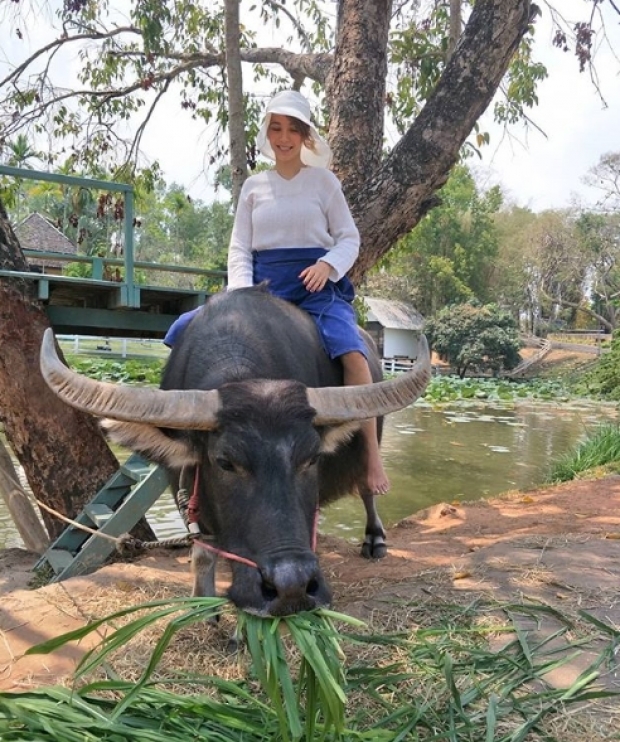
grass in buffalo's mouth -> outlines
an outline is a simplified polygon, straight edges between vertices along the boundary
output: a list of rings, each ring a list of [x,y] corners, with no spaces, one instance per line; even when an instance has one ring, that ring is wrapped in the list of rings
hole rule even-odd
[[[232,680],[180,671],[155,672],[177,631],[231,609],[220,599],[177,598],[156,601],[129,608],[31,649],[29,653],[46,653],[109,625],[116,627],[82,657],[74,688],[51,687],[24,693],[0,693],[0,739],[4,742],[95,742],[185,742],[189,740],[246,741],[330,740],[484,742],[515,742],[556,739],[545,724],[550,717],[565,714],[571,704],[583,704],[614,695],[596,686],[596,680],[612,663],[620,641],[620,632],[582,611],[579,625],[544,605],[473,605],[451,612],[445,603],[437,613],[435,624],[424,628],[403,624],[393,633],[375,633],[359,620],[327,610],[275,619],[262,619],[242,613],[238,618],[238,632],[244,644],[238,659],[249,664],[241,679]],[[153,623],[163,626],[137,681],[130,682],[116,676],[112,666],[116,657]],[[557,688],[547,681],[551,673],[571,663],[596,636],[600,651],[569,687]],[[523,615],[535,620],[551,616],[559,628],[545,638],[523,629]]]

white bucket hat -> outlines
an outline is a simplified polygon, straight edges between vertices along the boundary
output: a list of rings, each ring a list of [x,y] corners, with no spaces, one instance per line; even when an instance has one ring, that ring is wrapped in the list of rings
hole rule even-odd
[[[306,98],[299,91],[287,90],[277,93],[268,103],[265,117],[257,136],[257,146],[261,153],[270,159],[275,160],[275,155],[267,137],[268,128],[272,114],[291,116],[307,124],[310,128],[310,135],[315,147],[314,151],[303,144],[301,150],[301,160],[305,165],[317,167],[329,167],[332,156],[331,149],[325,140],[319,135],[311,121],[311,113],[310,106]]]

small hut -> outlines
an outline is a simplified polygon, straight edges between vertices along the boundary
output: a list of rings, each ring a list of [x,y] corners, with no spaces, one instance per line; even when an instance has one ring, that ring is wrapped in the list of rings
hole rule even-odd
[[[412,306],[402,301],[390,300],[364,296],[363,300],[368,308],[365,328],[369,333],[377,345],[380,355],[384,359],[405,360],[413,360],[417,357],[418,349],[418,340],[423,331],[424,319],[420,313]]]
[[[16,235],[23,250],[33,250],[75,255],[78,248],[47,218],[36,212],[33,212],[19,223],[14,230]],[[35,257],[31,257],[26,253],[26,261],[30,264],[31,270],[45,274],[58,275],[62,274],[63,263],[66,266],[66,261]]]

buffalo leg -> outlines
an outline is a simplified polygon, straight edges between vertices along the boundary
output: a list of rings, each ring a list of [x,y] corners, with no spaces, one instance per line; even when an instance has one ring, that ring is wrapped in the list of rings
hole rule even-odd
[[[366,487],[360,494],[366,511],[366,524],[364,540],[361,550],[361,554],[364,558],[371,559],[381,559],[387,555],[386,534],[383,525],[376,508],[375,497]]]
[[[208,551],[198,544],[194,544],[192,548],[192,557],[191,562],[192,574],[194,579],[192,593],[192,597],[215,597],[215,573],[217,560],[217,556]]]
[[[206,550],[199,545],[195,544],[192,550],[192,572],[194,579],[192,597],[215,597],[215,579],[217,556]],[[241,641],[237,627],[232,636],[229,637],[227,643],[227,651],[232,654],[238,652]],[[209,623],[216,624],[219,619],[219,615],[209,620]]]

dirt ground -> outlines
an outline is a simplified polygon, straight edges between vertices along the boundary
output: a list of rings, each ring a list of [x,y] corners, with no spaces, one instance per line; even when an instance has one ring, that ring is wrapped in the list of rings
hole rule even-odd
[[[495,600],[533,600],[554,606],[570,614],[584,609],[620,632],[620,475],[597,480],[576,482],[534,491],[509,493],[499,498],[466,504],[440,504],[405,519],[388,532],[389,555],[382,561],[363,561],[356,546],[333,537],[320,537],[318,550],[321,563],[334,591],[334,608],[375,621],[389,600],[425,601],[434,596],[441,600],[466,601],[485,595]],[[14,691],[68,680],[87,643],[45,656],[22,656],[26,648],[125,606],[166,596],[188,594],[190,581],[187,551],[157,551],[133,561],[106,565],[93,574],[30,590],[35,554],[13,548],[0,554],[0,690]],[[606,680],[609,687],[620,691],[620,671],[616,667]],[[218,583],[225,588],[226,573]],[[570,676],[557,681],[570,682]]]
[[[493,499],[467,503],[444,503],[415,514],[393,527],[388,534],[389,555],[378,563],[362,560],[357,546],[330,536],[319,536],[319,559],[334,592],[334,609],[364,618],[374,629],[415,628],[423,611],[430,620],[435,606],[448,604],[492,606],[504,602],[550,606],[572,621],[577,631],[584,612],[610,629],[606,631],[590,630],[581,652],[546,679],[558,687],[569,687],[597,655],[604,640],[615,634],[616,651],[597,682],[599,686],[620,694],[620,476],[615,475],[523,492],[512,492]],[[15,548],[0,553],[0,691],[18,691],[55,683],[70,684],[73,671],[84,651],[100,639],[98,635],[49,655],[23,656],[31,646],[127,606],[190,593],[189,560],[187,550],[157,550],[135,560],[108,564],[92,574],[36,589],[30,587],[36,555]],[[587,713],[586,732],[568,733],[579,722],[579,713],[571,713],[561,740],[620,740],[620,696]],[[194,635],[183,657],[186,670],[199,661],[212,672],[230,672],[221,627],[218,635]],[[551,615],[540,622],[520,618],[522,630],[543,638],[554,635],[559,625]],[[128,675],[136,671],[136,653],[126,660]],[[147,639],[139,665],[143,666],[151,645]],[[217,584],[224,591],[227,575],[223,569]]]

